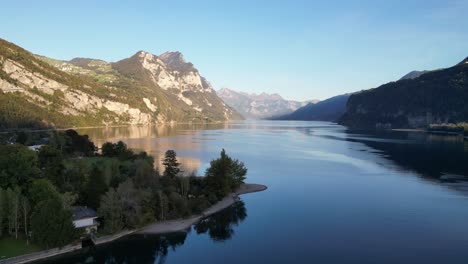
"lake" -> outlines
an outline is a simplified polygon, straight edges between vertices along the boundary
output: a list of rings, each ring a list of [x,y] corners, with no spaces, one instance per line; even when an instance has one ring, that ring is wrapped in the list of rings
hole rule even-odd
[[[205,125],[187,125],[152,127],[130,127],[80,130],[101,146],[102,142],[123,140],[130,148],[147,151],[159,161],[167,149],[175,149],[185,172],[203,174],[211,159],[218,157],[221,149],[225,148],[228,154],[245,162],[249,170],[247,182],[264,184],[269,187],[266,191],[242,196],[240,202],[195,226],[186,234],[170,234],[159,236],[129,236],[112,243],[45,261],[58,263],[319,263],[468,263],[468,187],[463,176],[468,176],[468,142],[461,137],[433,135],[413,132],[382,132],[348,131],[345,127],[323,122],[248,121],[225,124]]]

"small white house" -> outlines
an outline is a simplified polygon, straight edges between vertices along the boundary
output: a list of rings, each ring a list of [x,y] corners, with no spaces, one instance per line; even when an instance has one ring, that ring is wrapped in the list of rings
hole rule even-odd
[[[98,224],[99,223],[95,220],[98,218],[96,211],[92,209],[91,208],[78,206],[79,207],[74,207],[72,208],[73,216],[73,223],[76,229],[82,229],[88,234],[97,232]]]
[[[28,146],[28,148],[34,151],[38,152],[42,146],[45,146],[43,145],[31,145],[33,146]]]

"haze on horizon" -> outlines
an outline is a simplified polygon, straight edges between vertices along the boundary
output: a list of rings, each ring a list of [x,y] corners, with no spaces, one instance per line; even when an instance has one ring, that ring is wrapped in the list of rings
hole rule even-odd
[[[78,2],[56,1],[19,1],[3,3],[0,22],[3,26],[0,37],[19,45],[35,53],[49,57],[68,60],[74,57],[88,57],[114,61],[130,56],[141,49],[158,55],[171,49],[181,51],[217,89],[225,87],[239,91],[277,93],[288,99],[300,100],[323,99],[336,95],[375,87],[396,79],[413,70],[427,70],[451,66],[468,56],[468,1],[373,1],[367,0],[356,3],[337,1],[246,1],[142,1],[136,2],[92,1],[88,0]]]

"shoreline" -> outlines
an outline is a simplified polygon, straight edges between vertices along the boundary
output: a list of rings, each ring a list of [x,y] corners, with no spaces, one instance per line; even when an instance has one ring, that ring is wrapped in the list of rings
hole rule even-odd
[[[84,129],[107,128],[135,127],[152,127],[160,125],[166,126],[187,125],[208,125],[228,123],[239,121],[244,121],[242,120],[228,120],[224,121],[200,122],[175,122],[177,121],[171,122],[154,123],[144,124],[123,124],[107,125],[109,126],[103,125],[93,126],[71,127],[57,127],[32,129],[30,128],[19,128],[3,130],[0,130],[0,134],[5,134],[12,133],[16,131],[33,132],[37,132],[60,131],[65,131],[70,129],[77,130]]]
[[[199,215],[192,216],[186,219],[178,219],[159,222],[148,225],[142,228],[135,232],[137,234],[160,234],[176,232],[181,232],[185,231],[191,227],[192,225],[197,223],[201,220],[214,214],[234,204],[239,199],[239,195],[263,191],[267,189],[267,186],[258,184],[243,184],[238,190],[228,195],[220,201],[208,208]]]
[[[468,136],[465,136],[463,132],[456,132],[444,131],[440,131],[434,130],[436,131],[431,131],[423,129],[391,129],[391,131],[404,132],[413,132],[429,134],[443,135],[454,136],[460,136],[466,138],[464,139],[468,139]]]
[[[251,184],[247,183],[240,186],[239,189],[234,192],[229,194],[220,201],[205,210],[199,215],[195,215],[185,219],[181,219],[167,220],[150,224],[138,229],[132,230],[124,230],[116,234],[102,237],[96,239],[95,244],[96,246],[112,242],[128,235],[137,234],[161,234],[177,232],[185,232],[193,225],[197,223],[201,220],[229,207],[238,201],[240,195],[251,193],[264,191],[269,187],[259,184]],[[82,249],[80,240],[79,245],[75,242],[60,248],[55,248],[28,254],[0,260],[0,264],[11,264],[28,263],[45,259],[77,251]]]

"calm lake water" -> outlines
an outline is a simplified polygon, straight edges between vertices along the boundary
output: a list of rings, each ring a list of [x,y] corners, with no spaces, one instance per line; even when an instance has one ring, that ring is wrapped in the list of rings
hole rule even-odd
[[[203,173],[210,160],[217,157],[223,147],[230,155],[244,161],[249,170],[248,182],[268,185],[267,191],[241,196],[241,202],[193,227],[187,234],[170,234],[162,236],[130,236],[110,244],[46,261],[57,263],[329,263],[468,263],[468,187],[463,180],[457,179],[460,175],[468,176],[468,142],[462,138],[402,132],[369,133],[361,131],[347,131],[344,127],[322,122],[303,122],[262,121],[198,126],[185,125],[155,128],[140,127],[81,130],[100,145],[104,142],[123,140],[132,148],[147,151],[159,160],[167,149],[175,149],[186,171]]]

